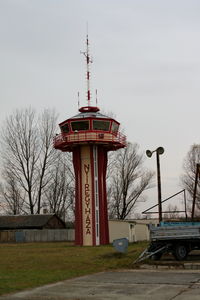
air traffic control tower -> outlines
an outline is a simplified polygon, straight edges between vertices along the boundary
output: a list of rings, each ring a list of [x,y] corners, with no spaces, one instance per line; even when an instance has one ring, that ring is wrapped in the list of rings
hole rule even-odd
[[[86,51],[83,53],[86,59],[87,69],[87,106],[81,107],[78,114],[66,120],[59,124],[61,133],[54,138],[54,147],[64,152],[72,152],[73,156],[73,161],[75,176],[75,244],[91,246],[100,245],[109,243],[108,219],[107,206],[106,180],[107,158],[108,151],[113,151],[122,148],[126,146],[126,137],[119,132],[119,122],[100,113],[100,109],[96,106],[90,106],[90,87],[89,89],[90,78],[89,65],[91,61],[89,54],[89,44],[87,35],[86,44]]]

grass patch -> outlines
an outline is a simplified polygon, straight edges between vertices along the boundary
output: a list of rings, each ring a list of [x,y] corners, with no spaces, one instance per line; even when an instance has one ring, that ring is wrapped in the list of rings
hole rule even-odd
[[[111,245],[92,247],[83,247],[75,246],[69,243],[44,243],[10,244],[0,244],[0,295],[38,286],[45,284],[93,273],[108,270],[124,268],[132,268],[132,263],[144,249],[148,243],[143,242],[129,245],[127,254],[117,253]]]

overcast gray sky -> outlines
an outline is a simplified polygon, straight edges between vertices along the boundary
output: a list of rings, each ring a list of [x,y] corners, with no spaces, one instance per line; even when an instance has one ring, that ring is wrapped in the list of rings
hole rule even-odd
[[[84,58],[80,54],[80,50],[85,50],[86,22],[89,26],[90,49],[94,60],[92,67],[92,93],[98,88],[98,104],[101,109],[115,113],[117,120],[121,123],[130,142],[137,142],[143,152],[147,149],[154,149],[161,145],[165,148],[165,152],[161,157],[162,183],[163,199],[180,190],[179,177],[182,172],[182,162],[192,143],[199,143],[200,75],[200,1],[196,0],[44,0],[0,0],[0,97],[1,101],[0,122],[15,109],[31,106],[39,111],[45,108],[56,108],[60,122],[72,116],[77,113],[77,92],[80,91],[80,100],[82,105],[86,105],[85,96],[85,69]],[[157,202],[156,187],[150,193],[145,207]],[[155,156],[145,161],[145,166],[155,169]]]

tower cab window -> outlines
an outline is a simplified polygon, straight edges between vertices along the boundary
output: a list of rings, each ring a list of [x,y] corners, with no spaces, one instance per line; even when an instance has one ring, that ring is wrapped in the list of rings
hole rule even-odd
[[[61,126],[61,131],[65,133],[68,133],[69,132],[69,128],[68,124],[63,124],[65,125]]]
[[[75,121],[71,122],[72,131],[80,131],[89,130],[89,121]]]
[[[115,121],[114,123],[113,121],[111,130],[113,133],[117,133],[119,128],[119,123],[118,125]]]
[[[95,120],[93,120],[93,130],[109,131],[110,123],[109,121]]]

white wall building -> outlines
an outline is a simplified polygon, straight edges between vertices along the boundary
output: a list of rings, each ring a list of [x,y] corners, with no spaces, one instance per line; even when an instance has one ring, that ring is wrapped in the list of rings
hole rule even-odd
[[[148,241],[149,239],[149,225],[153,223],[156,227],[158,223],[158,219],[142,219],[140,220],[109,220],[109,242],[111,243],[116,239],[122,238],[126,238],[130,241],[128,242]]]

